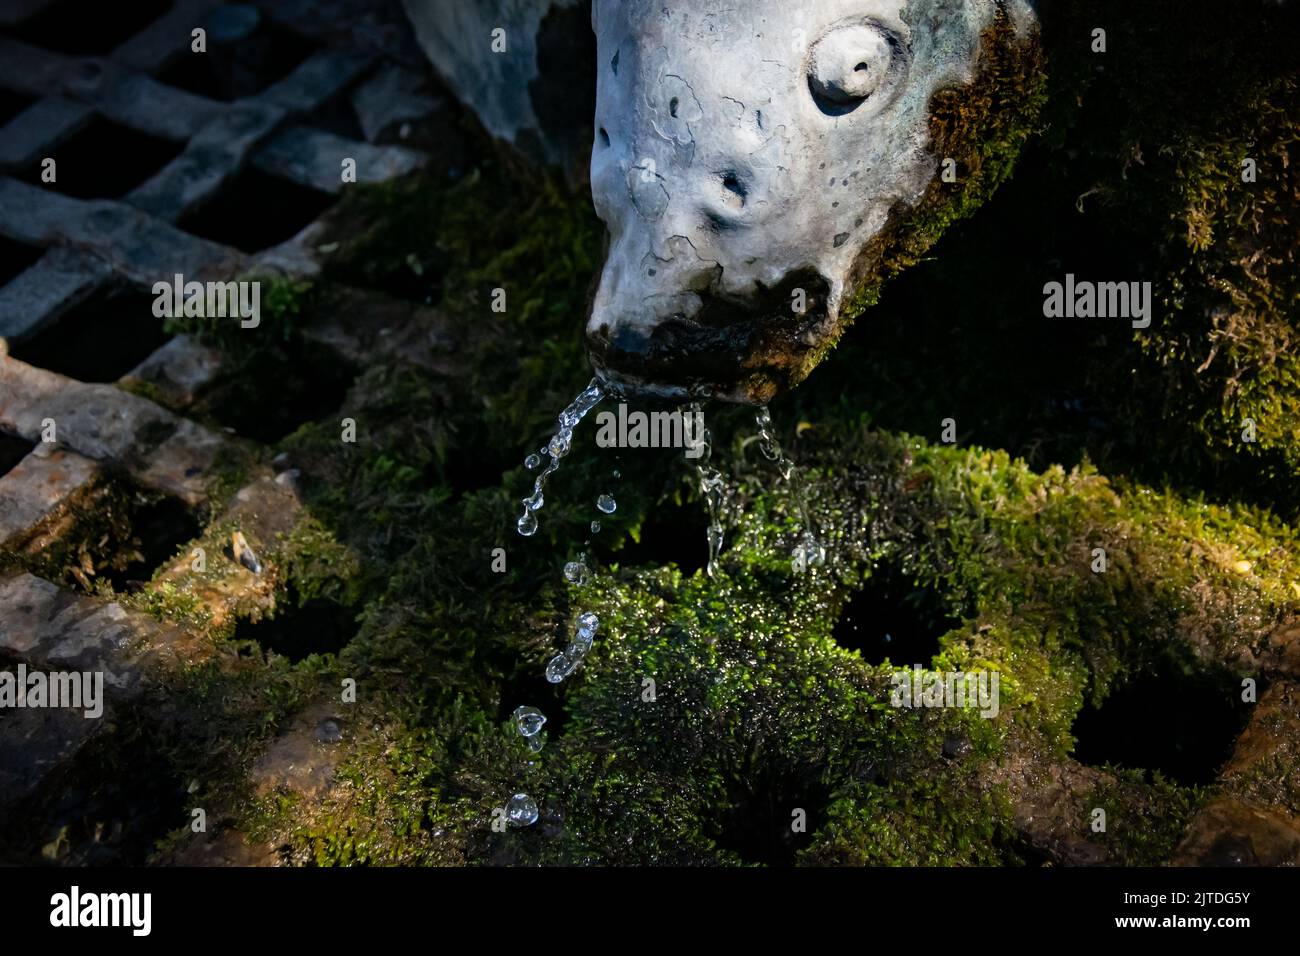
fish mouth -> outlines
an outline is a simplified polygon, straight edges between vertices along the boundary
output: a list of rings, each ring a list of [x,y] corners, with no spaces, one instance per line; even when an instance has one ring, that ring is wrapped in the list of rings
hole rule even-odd
[[[700,294],[701,306],[692,316],[682,312],[601,323],[587,335],[588,355],[597,377],[611,393],[627,398],[685,401],[708,399],[760,406],[800,383],[838,334],[837,320],[829,300],[830,281],[813,269],[788,273],[780,284],[739,299],[708,292]]]

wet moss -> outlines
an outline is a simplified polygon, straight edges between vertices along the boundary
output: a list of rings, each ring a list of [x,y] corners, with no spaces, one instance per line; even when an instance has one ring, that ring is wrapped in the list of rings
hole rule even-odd
[[[809,387],[773,411],[797,460],[828,562],[800,575],[789,560],[800,526],[798,502],[754,448],[745,412],[710,410],[717,458],[729,476],[728,539],[716,577],[635,550],[661,509],[702,544],[705,520],[690,470],[669,454],[613,459],[582,434],[550,485],[538,536],[523,540],[512,529],[532,476],[517,463],[546,439],[556,414],[589,378],[579,336],[601,237],[586,198],[486,159],[458,179],[420,179],[348,192],[331,280],[380,286],[445,312],[452,359],[436,365],[387,357],[361,369],[344,409],[361,424],[355,444],[341,445],[335,423],[306,423],[283,443],[301,472],[305,516],[264,554],[274,594],[328,598],[359,610],[360,631],[338,655],[291,664],[230,640],[193,605],[203,581],[184,577],[149,591],[161,614],[211,633],[225,656],[177,678],[231,743],[208,755],[210,732],[187,724],[167,739],[177,765],[202,782],[249,836],[282,848],[287,861],[303,864],[657,863],[899,865],[1026,863],[1057,859],[1017,818],[1010,765],[1070,766],[1079,711],[1151,672],[1155,656],[1170,652],[1192,669],[1250,668],[1263,637],[1300,607],[1296,529],[1262,505],[1224,502],[1091,465],[1086,450],[1066,467],[985,448],[945,446],[874,424],[862,390]],[[925,671],[996,670],[1002,690],[998,715],[890,705],[894,670],[835,643],[834,626],[853,594],[890,573],[940,596],[949,626]],[[1036,71],[997,58],[979,102],[951,101],[954,142],[971,143],[961,167],[975,172],[890,261],[900,269],[1001,183],[1043,105]],[[1107,810],[1109,834],[1082,837],[1116,862],[1163,863],[1205,792],[1131,769],[1105,775],[1086,801]],[[319,794],[253,792],[245,771],[305,701],[333,697],[343,676],[359,682],[331,788]],[[602,619],[595,647],[577,675],[555,688],[541,674],[583,609]],[[1292,754],[1236,780],[1243,792],[1294,809]],[[547,746],[532,755],[506,721],[513,707],[530,702],[548,713]],[[492,825],[512,793],[529,792],[542,807],[536,826],[499,832]],[[618,511],[592,536],[593,497],[611,489],[613,468],[623,469]],[[586,584],[566,585],[559,569],[582,549],[596,568]],[[999,110],[1001,84],[1024,81],[1020,112]],[[217,549],[236,526],[217,520],[204,534]],[[1050,146],[1075,113],[1051,113]],[[507,311],[491,311],[493,289],[506,288]]]

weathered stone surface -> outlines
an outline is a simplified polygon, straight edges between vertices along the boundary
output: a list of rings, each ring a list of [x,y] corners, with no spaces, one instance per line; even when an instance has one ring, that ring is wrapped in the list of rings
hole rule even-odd
[[[91,121],[95,114],[94,109],[85,104],[54,96],[41,99],[13,118],[4,128],[0,141],[0,170],[17,171],[35,162],[45,150],[72,135]]]
[[[227,275],[236,270],[242,257],[232,249],[194,237],[127,204],[108,201],[81,201],[12,179],[0,177],[0,229],[18,240],[39,246],[69,244],[93,253],[121,275],[147,287],[159,279],[179,272],[193,279]]]
[[[334,774],[340,752],[335,745],[321,741],[320,726],[324,721],[333,721],[341,727],[343,723],[337,715],[337,708],[334,704],[322,703],[308,708],[295,717],[289,729],[275,740],[256,762],[249,776],[258,795],[266,796],[278,790],[286,790],[304,797],[320,797],[334,784]]]
[[[347,139],[331,133],[302,126],[288,127],[270,139],[256,154],[255,165],[266,172],[325,192],[340,193],[345,187],[341,176],[343,159],[353,159],[356,164],[356,181],[364,183],[380,182],[415,171],[424,164],[426,157],[414,151],[395,146],[376,146]]]
[[[350,101],[366,139],[371,142],[392,142],[400,139],[403,124],[416,121],[430,115],[447,102],[445,98],[435,96],[430,92],[428,79],[420,73],[392,64],[383,65],[351,92]]]
[[[458,0],[403,0],[423,50],[454,94],[474,110],[488,131],[542,162],[562,164],[577,144],[586,142],[590,134],[589,18],[589,3],[581,0],[493,0],[487,3],[465,3]],[[493,52],[493,30],[504,30],[505,51]]]
[[[88,719],[83,712],[64,709],[21,709],[5,714],[0,726],[0,808],[34,793],[50,774],[66,764],[89,741],[101,734],[114,707],[139,695],[152,660],[162,655],[190,658],[197,651],[190,637],[143,614],[128,612],[118,604],[70,592],[26,573],[0,574],[0,656],[42,671],[103,672],[104,716]]]
[[[72,248],[57,247],[47,251],[36,263],[0,289],[0,337],[17,342],[36,334],[68,310],[74,307],[108,282],[112,275],[112,268],[101,259]]]
[[[271,105],[255,103],[239,103],[217,115],[191,138],[184,151],[154,176],[126,197],[126,202],[165,221],[174,222],[213,197],[241,167],[247,154],[282,123],[286,114],[284,110]]]
[[[199,392],[212,380],[220,368],[221,356],[216,350],[187,335],[179,335],[170,340],[123,377],[122,384],[144,383],[158,390],[171,406],[180,407],[192,404]]]
[[[1013,823],[1027,841],[1037,849],[1062,863],[1072,865],[1098,865],[1107,862],[1106,850],[1099,843],[1088,839],[1088,797],[1109,777],[1102,772],[1071,761],[1043,766],[1027,756],[1018,756],[998,771],[997,781],[1006,786],[1014,805]]]
[[[57,449],[47,454],[30,454],[11,471],[0,477],[0,548],[16,550],[40,527],[52,521],[99,478],[101,471],[96,462],[65,449]]]
[[[0,606],[6,610],[0,625],[0,652],[38,668],[105,672],[105,688],[113,688],[119,695],[133,693],[138,687],[140,653],[135,646],[142,632],[153,633],[158,629],[152,619],[142,618],[135,620],[119,605],[76,594],[28,574],[11,574],[0,578]]]
[[[593,18],[598,43],[597,132],[590,168],[596,210],[610,228],[611,245],[587,328],[589,350],[599,375],[614,386],[678,399],[691,394],[760,402],[801,379],[840,333],[842,312],[892,218],[918,205],[938,176],[943,157],[931,151],[931,101],[937,92],[973,83],[989,31],[1003,7],[1010,11],[1012,31],[1028,42],[1033,16],[1024,0],[1002,5],[991,0],[846,0],[804,5],[762,0],[718,10],[692,0],[647,4],[595,0]]]
[[[204,500],[204,482],[226,439],[188,420],[181,419],[149,401],[112,386],[80,383],[7,357],[0,357],[0,428],[34,442],[40,441],[47,421],[53,420],[58,442],[96,461],[110,461],[129,470],[144,486],[177,496],[192,506]]]

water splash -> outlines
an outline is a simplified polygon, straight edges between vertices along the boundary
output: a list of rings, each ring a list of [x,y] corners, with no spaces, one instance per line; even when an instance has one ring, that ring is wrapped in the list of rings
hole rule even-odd
[[[506,814],[508,822],[512,825],[518,827],[525,827],[533,825],[537,820],[539,815],[537,803],[526,793],[516,793],[511,798],[506,807]]]
[[[617,509],[617,503],[614,497],[609,494],[601,494],[596,501],[596,506],[598,510],[604,514],[613,514]]]
[[[696,466],[700,491],[708,513],[709,521],[707,530],[708,558],[706,566],[707,576],[714,577],[724,538],[723,511],[725,505],[726,487],[722,473],[711,464],[712,448],[711,433],[704,424],[702,404],[697,402],[689,405],[689,413],[699,425],[700,456]]]
[[[535,479],[533,493],[523,500],[524,512],[517,521],[517,530],[521,535],[530,536],[536,533],[538,526],[536,514],[544,505],[544,489],[547,478],[558,469],[560,461],[569,453],[575,428],[581,421],[605,396],[605,390],[596,378],[558,416],[558,429],[543,451],[549,460]],[[540,456],[530,456],[525,462],[526,467],[532,458],[537,457],[540,465]]]
[[[811,567],[823,564],[826,556],[825,549],[816,536],[807,501],[806,485],[798,478],[793,461],[783,452],[774,434],[769,410],[764,405],[755,413],[755,420],[759,430],[759,447],[764,456],[775,463],[780,477],[789,484],[800,513],[801,527],[798,542],[792,550],[791,555],[793,569],[800,573]]]
[[[598,616],[591,612],[583,612],[576,620],[574,633],[565,650],[555,655],[547,665],[545,673],[546,679],[551,683],[558,684],[575,672],[591,649],[599,626]]]
[[[531,738],[540,734],[547,720],[544,714],[537,708],[525,705],[517,708],[512,714],[512,718],[520,735],[526,738]]]
[[[586,584],[590,578],[591,571],[585,553],[581,553],[576,560],[566,563],[563,572],[566,581],[580,586]]]

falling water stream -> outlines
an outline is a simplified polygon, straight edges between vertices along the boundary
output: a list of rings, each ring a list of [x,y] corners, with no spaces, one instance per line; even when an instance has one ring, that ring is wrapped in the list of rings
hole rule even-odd
[[[594,379],[558,417],[559,427],[543,451],[549,460],[535,479],[533,493],[523,500],[524,512],[517,521],[517,529],[521,535],[530,536],[536,533],[538,526],[536,514],[544,506],[544,488],[548,477],[558,469],[560,461],[569,453],[575,428],[582,420],[605,396],[605,389]],[[533,469],[541,464],[541,455],[529,455],[525,462],[526,467]]]
[[[766,458],[775,463],[780,476],[789,486],[799,509],[801,525],[798,542],[791,553],[794,569],[798,572],[803,572],[809,567],[820,565],[825,561],[825,549],[816,537],[808,506],[806,486],[797,474],[793,461],[785,455],[773,433],[770,412],[766,406],[761,406],[754,416],[758,426],[760,450]]]
[[[696,437],[700,444],[699,462],[696,466],[700,491],[708,513],[709,521],[707,531],[708,557],[705,571],[710,577],[714,576],[724,537],[723,514],[726,491],[722,473],[711,464],[712,448],[711,434],[704,422],[702,404],[697,402],[689,406],[689,412],[697,423],[698,433]]]
[[[524,511],[517,521],[517,531],[524,536],[533,536],[539,528],[537,514],[543,507],[546,481],[570,451],[576,426],[607,396],[605,390],[595,378],[558,417],[558,429],[545,448],[526,457],[525,466],[533,472],[542,467],[535,479],[532,494],[523,500]],[[781,478],[789,485],[800,512],[801,526],[799,540],[791,555],[796,572],[825,562],[825,550],[815,535],[808,506],[806,488],[798,478],[793,462],[784,454],[773,432],[769,410],[762,406],[755,415],[762,454],[774,463]],[[708,576],[715,575],[723,542],[726,483],[722,474],[712,463],[712,438],[704,423],[702,405],[697,402],[687,407],[698,427],[696,439],[703,446],[696,467],[700,491],[708,513]],[[568,644],[551,658],[544,671],[547,681],[556,685],[574,673],[591,650],[601,621],[592,611],[583,611],[576,617]],[[534,706],[519,706],[511,716],[516,730],[535,754],[544,746],[546,716]],[[536,801],[526,793],[515,793],[506,805],[507,823],[522,828],[534,824],[539,817]],[[585,552],[565,565],[564,578],[571,583],[585,585],[591,574]],[[613,494],[605,493],[596,498],[596,508],[601,515],[613,514],[618,508]],[[600,531],[598,518],[591,523],[592,533]]]

